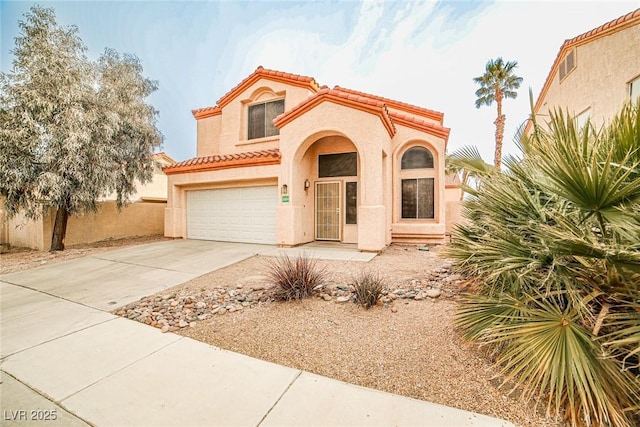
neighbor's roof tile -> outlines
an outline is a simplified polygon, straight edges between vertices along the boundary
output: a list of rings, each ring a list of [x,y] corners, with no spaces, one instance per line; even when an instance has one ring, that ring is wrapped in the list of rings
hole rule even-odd
[[[560,65],[561,61],[564,57],[565,53],[573,48],[590,42],[629,27],[640,24],[640,8],[591,30],[570,39],[565,40],[560,49],[549,72],[538,97],[533,111],[538,112]],[[529,120],[525,129],[526,133],[530,128],[532,124]]]

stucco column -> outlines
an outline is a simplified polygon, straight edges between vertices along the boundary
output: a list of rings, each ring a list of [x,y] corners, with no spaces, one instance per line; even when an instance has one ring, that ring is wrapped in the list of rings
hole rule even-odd
[[[164,225],[164,233],[165,237],[179,237],[186,238],[186,224],[183,224],[183,214],[182,199],[184,191],[182,191],[180,187],[175,185],[171,185],[171,181],[169,179],[167,199],[167,207],[165,208]]]
[[[295,245],[299,243],[296,234],[296,206],[299,202],[299,197],[298,192],[293,182],[295,176],[295,172],[293,158],[295,153],[286,142],[286,135],[281,135],[281,165],[280,174],[278,182],[278,206],[276,210],[276,241],[278,245],[286,247]],[[287,194],[283,196],[282,191],[283,185],[287,185]]]
[[[386,208],[384,204],[383,165],[382,151],[381,147],[377,146],[372,149],[360,153],[361,157],[361,194],[360,205],[358,209],[358,249],[364,251],[381,251],[386,245]]]

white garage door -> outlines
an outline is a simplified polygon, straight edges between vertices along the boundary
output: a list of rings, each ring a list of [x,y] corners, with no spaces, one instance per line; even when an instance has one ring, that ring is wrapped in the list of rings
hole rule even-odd
[[[276,211],[278,195],[276,186],[268,186],[188,191],[187,195],[187,237],[193,239],[251,243],[276,244]]]

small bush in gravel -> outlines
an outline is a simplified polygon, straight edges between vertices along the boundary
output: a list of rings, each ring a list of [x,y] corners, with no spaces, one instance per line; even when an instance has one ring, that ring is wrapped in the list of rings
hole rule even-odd
[[[318,267],[316,259],[307,256],[304,254],[293,258],[286,256],[275,259],[269,262],[268,278],[276,287],[275,298],[281,300],[291,300],[311,297],[314,287],[324,284],[325,270]]]
[[[369,271],[361,271],[354,279],[354,283],[356,302],[362,305],[367,309],[375,305],[380,297],[381,297],[385,287],[384,281],[379,274]]]

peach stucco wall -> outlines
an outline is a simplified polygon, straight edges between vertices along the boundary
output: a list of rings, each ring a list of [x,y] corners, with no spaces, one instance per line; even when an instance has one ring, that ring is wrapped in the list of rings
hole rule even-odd
[[[248,151],[253,151],[278,148],[279,137],[275,136],[249,140],[247,138],[247,118],[248,106],[256,102],[267,101],[273,99],[285,98],[285,111],[292,108],[310,96],[312,92],[307,89],[272,81],[259,80],[242,92],[231,102],[222,108],[222,114],[207,118],[198,120],[197,127],[197,156],[201,157],[216,154],[230,154]]]
[[[132,203],[118,212],[114,202],[100,202],[100,210],[96,213],[79,216],[71,216],[68,221],[65,245],[70,245],[136,236],[157,235],[162,235],[164,230],[164,212],[166,203]],[[9,220],[8,235],[8,243],[13,246],[27,247],[39,250],[50,250],[51,235],[55,218],[55,214],[48,214],[37,220],[28,220],[21,214]]]
[[[624,102],[629,101],[629,82],[640,75],[640,25],[635,25],[610,35],[601,37],[579,46],[575,49],[576,61],[576,67],[560,82],[556,71],[538,112],[539,120],[543,122],[549,117],[545,116],[556,107],[568,109],[572,117],[590,108],[590,116],[595,125],[599,126],[619,112]]]
[[[187,192],[191,190],[240,186],[287,185],[289,199],[287,203],[279,197],[276,215],[276,243],[285,246],[292,246],[315,240],[315,183],[325,181],[339,181],[344,189],[344,182],[358,181],[357,225],[344,225],[344,194],[341,194],[342,228],[341,242],[354,243],[363,251],[379,251],[393,241],[407,242],[444,241],[446,226],[446,208],[444,178],[445,139],[408,127],[397,125],[393,137],[379,115],[328,101],[322,102],[281,127],[279,136],[246,141],[247,106],[254,102],[285,97],[285,112],[311,96],[310,90],[264,80],[259,80],[222,108],[222,114],[198,120],[197,143],[198,157],[279,148],[282,162],[278,165],[241,167],[169,175],[168,205],[165,214],[165,236],[186,238]],[[432,152],[435,164],[433,170],[426,172],[435,179],[435,218],[428,220],[401,220],[400,215],[400,182],[399,161],[404,151],[415,145],[425,146]],[[358,152],[358,177],[318,178],[318,154],[353,152]],[[311,186],[305,191],[304,184],[307,179]]]

